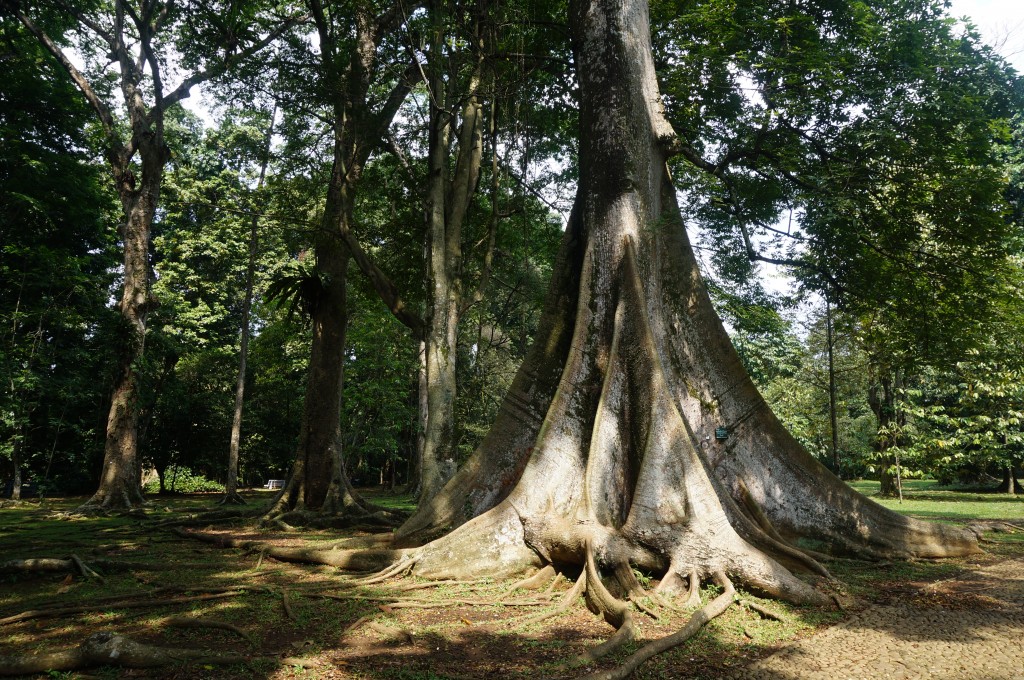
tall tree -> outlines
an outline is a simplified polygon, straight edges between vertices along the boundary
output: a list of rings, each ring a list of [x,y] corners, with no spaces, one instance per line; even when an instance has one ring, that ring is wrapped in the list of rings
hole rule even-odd
[[[462,227],[481,172],[483,107],[480,98],[483,58],[482,51],[476,49],[465,96],[460,106],[453,84],[460,82],[459,73],[446,73],[445,62],[451,58],[444,49],[448,41],[446,27],[451,26],[452,6],[443,0],[434,0],[430,5],[429,101],[429,166],[426,195],[428,280],[429,300],[424,341],[426,384],[427,391],[423,449],[420,454],[420,503],[429,500],[446,480],[441,464],[453,456],[454,434],[453,416],[456,393],[456,373],[459,314],[462,304],[461,266],[462,262]],[[449,162],[453,129],[458,141],[454,175],[450,177]],[[477,15],[476,34],[470,43],[475,49],[481,40]],[[453,113],[460,108],[461,122]]]
[[[119,0],[99,8],[82,8],[54,0],[26,9],[16,3],[4,3],[3,10],[15,15],[60,64],[96,114],[103,131],[105,155],[122,208],[122,221],[119,228],[124,250],[123,280],[119,308],[125,332],[107,423],[105,453],[99,488],[83,508],[130,507],[142,501],[138,447],[138,365],[145,343],[147,315],[158,304],[151,291],[149,241],[168,153],[164,138],[164,117],[168,109],[187,97],[196,85],[224,75],[232,66],[255,55],[291,27],[293,20],[278,15],[276,7],[264,8],[255,3],[197,3],[187,12],[179,12],[172,2],[134,2]],[[60,45],[70,30],[83,34],[77,45],[88,59],[100,45],[108,64],[90,63],[81,71]],[[105,74],[111,66],[121,93],[121,104],[128,115],[127,136],[117,120],[117,106],[107,90]],[[190,70],[173,89],[164,83],[173,70],[174,50],[182,66]],[[52,38],[50,26],[62,31]],[[71,19],[70,26],[57,23]]]
[[[255,204],[250,206],[250,231],[248,247],[248,261],[245,274],[245,289],[242,304],[240,330],[239,365],[235,391],[235,398],[229,445],[229,451],[227,473],[223,503],[244,504],[244,500],[238,493],[238,472],[242,422],[250,330],[250,315],[253,299],[256,262],[259,248],[259,213]],[[258,195],[263,188],[270,159],[270,152],[277,109],[276,104],[270,113],[263,144],[260,166],[254,193]]]
[[[835,549],[870,555],[945,557],[978,551],[974,535],[960,529],[911,519],[882,508],[856,493],[805,452],[773,416],[743,368],[709,299],[681,221],[666,160],[680,147],[662,107],[650,46],[647,2],[643,0],[573,0],[569,11],[580,91],[580,179],[578,192],[538,338],[474,464],[482,475],[476,485],[449,483],[441,493],[447,504],[430,503],[395,536],[399,542],[418,542],[460,525],[423,546],[401,553],[401,568],[426,576],[460,577],[508,573],[547,564],[583,565],[580,583],[589,603],[619,630],[595,655],[617,647],[636,633],[628,606],[605,589],[598,568],[608,569],[631,598],[644,594],[631,569],[636,566],[663,573],[663,588],[679,587],[685,581],[693,593],[704,579],[715,579],[726,591],[703,610],[703,621],[718,614],[733,600],[732,578],[772,595],[797,602],[827,602],[829,597],[795,576],[793,572],[829,573],[794,542],[799,537],[819,538]]]
[[[817,537],[840,549],[872,555],[955,555],[977,551],[974,538],[959,530],[908,519],[877,506],[848,488],[803,450],[773,416],[747,376],[711,304],[681,223],[665,161],[680,147],[662,109],[650,47],[645,1],[577,0],[570,9],[580,93],[580,186],[538,340],[521,370],[476,464],[483,474],[477,486],[447,485],[448,513],[435,504],[411,519],[398,540],[421,540],[479,514],[454,531],[412,553],[421,573],[499,572],[550,561],[587,563],[588,587],[601,591],[597,579],[591,580],[595,557],[628,582],[628,564],[639,564],[696,581],[724,571],[767,592],[802,602],[823,598],[787,569],[825,571],[790,543],[795,536]],[[607,606],[610,617],[623,624],[622,612]],[[496,491],[489,496],[476,493],[487,483]],[[450,561],[451,550],[461,557],[457,566]]]
[[[13,480],[12,497],[19,498],[23,471],[38,484],[52,480],[52,472],[68,470],[61,460],[53,466],[54,455],[64,450],[62,438],[76,454],[74,464],[85,470],[95,448],[90,432],[93,427],[91,407],[104,396],[98,378],[110,369],[90,345],[92,339],[109,339],[112,323],[105,307],[112,281],[110,257],[114,244],[104,225],[114,209],[109,192],[104,190],[101,168],[92,160],[95,149],[88,110],[59,68],[18,21],[0,13],[0,36],[5,54],[5,76],[0,87],[0,442],[0,462],[6,469],[9,462]]]
[[[392,312],[418,331],[423,322],[399,299],[392,284],[375,265],[356,239],[355,203],[361,176],[372,153],[380,147],[390,124],[413,85],[420,68],[416,59],[382,59],[383,50],[392,56],[405,52],[400,33],[416,3],[364,3],[345,8],[309,0],[309,9],[320,42],[315,56],[319,103],[326,107],[331,139],[331,167],[322,214],[313,249],[314,269],[306,287],[311,304],[312,343],[303,415],[295,461],[288,482],[269,512],[274,514],[287,510],[336,511],[346,508],[365,513],[369,508],[352,488],[343,469],[340,422],[344,371],[348,267],[351,259],[367,274]]]

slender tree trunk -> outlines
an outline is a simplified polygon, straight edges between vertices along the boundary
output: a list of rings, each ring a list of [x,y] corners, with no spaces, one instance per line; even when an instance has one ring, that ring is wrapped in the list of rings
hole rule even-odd
[[[22,436],[19,426],[19,430],[12,439],[12,454],[11,461],[13,468],[13,475],[11,495],[11,499],[16,501],[21,499],[22,487],[23,482],[22,478],[21,445]]]
[[[837,403],[837,391],[834,360],[835,339],[831,305],[826,298],[826,337],[828,357],[829,402],[831,445],[831,455],[834,475],[841,478],[841,463],[839,457]]]
[[[432,53],[437,55],[432,69],[429,146],[429,169],[426,205],[428,225],[427,265],[430,294],[425,336],[426,411],[423,449],[420,457],[419,498],[421,503],[430,499],[445,481],[442,475],[442,460],[450,455],[454,431],[453,413],[455,404],[459,294],[458,277],[461,260],[461,244],[457,234],[452,234],[447,228],[448,153],[452,114],[447,111],[447,88],[440,65],[444,31],[438,6],[431,7],[435,19],[433,29]]]
[[[1017,479],[1012,465],[1007,465],[1003,470],[1003,478],[997,491],[1000,493],[1015,494],[1019,494],[1024,493],[1024,491]]]
[[[483,60],[479,59],[469,80],[468,95],[462,108],[458,136],[458,150],[453,177],[448,174],[450,136],[455,120],[450,110],[455,103],[450,91],[452,75],[447,82],[441,66],[444,62],[443,49],[446,30],[445,0],[437,0],[430,6],[433,17],[432,35],[431,94],[428,185],[426,203],[428,227],[428,278],[430,294],[425,336],[426,346],[427,411],[423,450],[420,459],[420,504],[428,502],[448,479],[446,471],[455,467],[455,430],[454,415],[457,386],[457,343],[463,296],[462,267],[462,226],[467,215],[480,173],[482,154],[482,107],[478,98]]]
[[[890,451],[901,443],[901,433],[906,418],[901,414],[896,401],[897,392],[902,384],[900,370],[882,374],[877,383],[870,388],[868,401],[877,419],[877,434],[874,446],[880,464],[880,495],[888,497],[902,497],[901,478],[898,459]]]
[[[230,438],[226,489],[222,503],[245,504],[244,500],[238,493],[238,476],[239,456],[246,376],[246,369],[250,331],[249,326],[254,287],[255,267],[259,244],[259,219],[255,210],[250,223],[249,249],[240,330],[239,369],[237,374],[234,407]],[[276,104],[272,109],[265,137],[260,169],[255,192],[257,196],[263,187],[270,157],[270,151],[277,108]]]

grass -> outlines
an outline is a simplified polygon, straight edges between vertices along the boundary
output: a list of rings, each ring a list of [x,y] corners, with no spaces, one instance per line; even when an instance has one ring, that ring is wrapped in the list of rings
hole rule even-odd
[[[558,670],[582,648],[604,640],[610,629],[580,604],[555,619],[521,629],[514,626],[518,617],[536,613],[497,604],[462,606],[451,604],[459,598],[497,603],[509,584],[451,585],[419,590],[403,595],[445,605],[436,609],[380,611],[376,602],[364,599],[334,600],[317,597],[316,589],[372,597],[395,592],[386,584],[360,589],[343,589],[343,577],[332,569],[264,560],[257,570],[257,555],[187,541],[130,517],[67,518],[58,512],[73,508],[80,499],[0,506],[0,555],[12,557],[64,557],[74,552],[86,561],[102,559],[188,566],[177,569],[110,571],[102,582],[61,575],[0,575],[0,617],[49,605],[87,604],[112,595],[137,596],[162,586],[197,588],[245,586],[251,590],[237,597],[149,609],[113,609],[54,619],[38,619],[0,628],[6,654],[71,647],[96,630],[113,630],[153,644],[319,659],[326,669],[292,667],[267,656],[246,666],[157,670],[146,677],[260,678],[431,679],[452,677],[483,678],[499,675],[515,680],[566,675]],[[830,609],[796,607],[763,599],[761,604],[782,616],[782,622],[765,620],[744,607],[733,606],[684,646],[652,659],[634,677],[718,677],[844,616]],[[980,559],[1024,558],[1024,534],[988,534],[987,555],[943,561],[895,561],[881,569],[874,563],[840,561],[827,565],[853,595],[868,601],[914,600],[926,585],[955,577]],[[897,511],[918,517],[963,523],[978,519],[1022,520],[1024,498],[941,489],[932,481],[912,480],[905,483],[905,502],[877,498],[878,482],[855,481],[851,486]],[[166,519],[214,507],[218,494],[160,498],[148,512],[155,519]],[[207,617],[239,625],[257,641],[256,649],[225,631],[167,628],[167,617],[185,615]],[[394,640],[362,628],[348,634],[348,625],[367,614],[392,627],[405,627],[416,632],[412,644]],[[316,544],[345,537],[345,532],[322,530],[297,533],[253,532],[260,538]],[[645,638],[673,633],[682,620],[677,616],[661,622],[638,616]],[[413,499],[379,492],[368,494],[375,503],[409,511]],[[295,621],[286,617],[280,596],[288,588]],[[123,677],[118,669],[97,669],[91,677]],[[252,492],[251,502],[269,501],[270,493]],[[559,590],[567,589],[571,582],[563,578]],[[703,593],[705,599],[715,596],[711,588]],[[231,531],[252,531],[234,524]]]
[[[903,480],[903,502],[896,498],[884,498],[879,496],[879,482],[870,480],[859,480],[849,483],[853,488],[888,508],[913,517],[943,521],[964,522],[975,520],[990,520],[1019,521],[1024,518],[1024,496],[993,493],[982,493],[953,490],[939,486],[934,480]]]

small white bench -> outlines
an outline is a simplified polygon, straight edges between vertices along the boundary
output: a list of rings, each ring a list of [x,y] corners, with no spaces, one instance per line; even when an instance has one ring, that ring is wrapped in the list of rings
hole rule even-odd
[[[267,481],[263,488],[271,490],[282,489],[285,484],[285,480],[279,479],[272,479]]]

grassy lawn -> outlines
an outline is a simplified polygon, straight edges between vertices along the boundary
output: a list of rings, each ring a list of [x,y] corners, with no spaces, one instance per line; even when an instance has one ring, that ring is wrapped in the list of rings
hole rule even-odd
[[[143,516],[79,517],[62,514],[85,499],[68,499],[0,505],[0,559],[77,555],[104,572],[104,580],[86,579],[76,573],[0,573],[0,655],[69,649],[99,630],[118,632],[157,646],[204,649],[252,657],[247,664],[174,666],[144,673],[108,667],[84,673],[50,674],[54,677],[146,677],[167,680],[189,677],[216,678],[404,679],[489,678],[499,673],[510,680],[567,676],[563,664],[584,648],[605,641],[611,629],[580,604],[544,623],[520,625],[530,616],[549,607],[506,606],[538,595],[509,591],[507,582],[480,582],[433,585],[408,578],[371,586],[358,586],[335,568],[275,561],[252,549],[225,549],[178,537],[160,523],[216,507],[217,493],[155,498]],[[744,607],[732,607],[682,647],[654,658],[633,677],[638,679],[722,677],[789,642],[846,616],[834,607],[798,607],[762,599],[760,604],[778,614],[782,621],[767,620]],[[956,593],[940,600],[929,584],[947,583],[979,565],[1008,558],[1024,559],[1024,533],[987,533],[984,554],[955,559],[872,562],[841,560],[827,564],[848,594],[867,602],[897,602],[955,608],[973,606]],[[906,482],[904,502],[877,498],[878,482],[854,482],[853,487],[897,511],[924,518],[963,523],[979,518],[1022,522],[1024,498],[944,490],[927,480]],[[353,534],[354,530],[305,530],[285,532],[236,521],[202,528],[280,545],[316,547]],[[679,615],[671,614],[658,622],[642,616],[641,627],[647,639],[672,634],[682,622]],[[224,630],[174,627],[172,622],[183,617],[224,622],[239,627],[248,639]],[[364,494],[379,504],[411,511],[411,499],[371,489]],[[54,607],[85,607],[81,611],[4,621],[7,616]],[[252,491],[245,494],[252,505],[268,503],[274,492]],[[573,573],[557,580],[552,603],[571,587]],[[717,593],[710,586],[703,591],[705,601]],[[394,608],[395,601],[407,601],[411,608]],[[743,592],[745,600],[759,601],[755,594]],[[641,579],[658,578],[661,574],[640,574]],[[360,620],[373,622],[350,631]]]
[[[933,480],[903,480],[903,502],[895,498],[879,498],[879,481],[861,480],[849,483],[853,488],[888,508],[917,518],[956,522],[968,522],[972,520],[1003,520],[1012,522],[1024,519],[1024,495],[1013,496],[1005,494],[956,491],[940,486]]]

